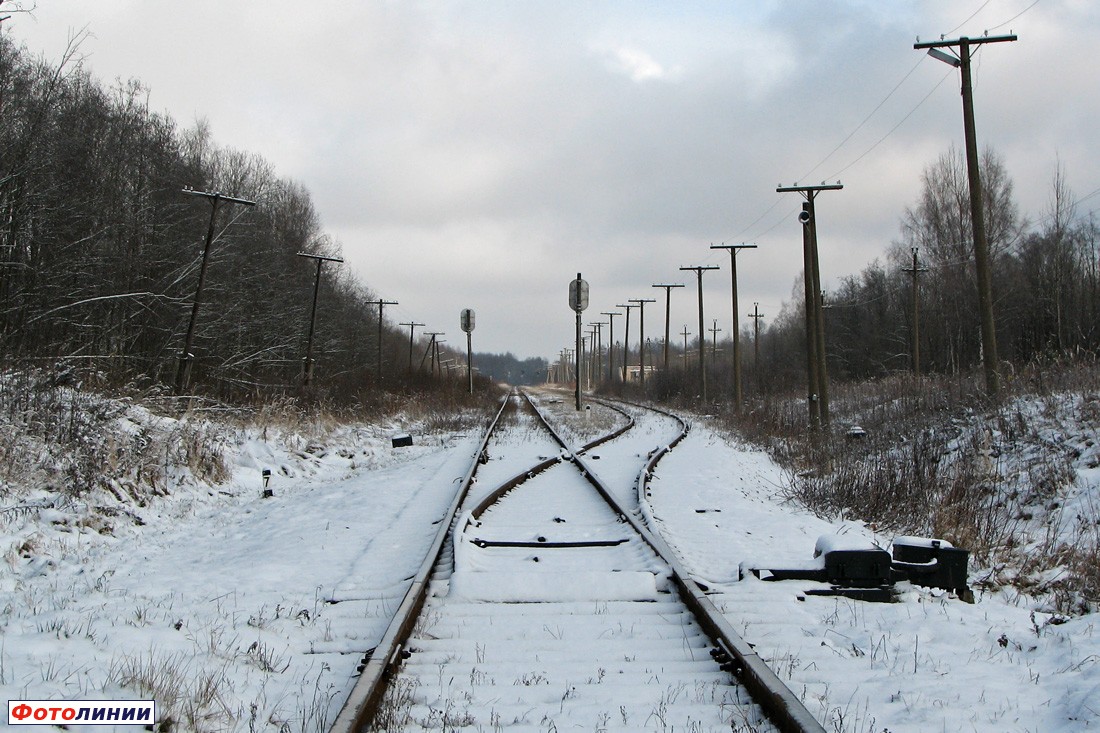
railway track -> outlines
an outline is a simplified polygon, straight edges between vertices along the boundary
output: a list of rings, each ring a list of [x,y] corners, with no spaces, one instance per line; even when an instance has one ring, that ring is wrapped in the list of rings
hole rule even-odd
[[[512,393],[491,424],[429,554],[381,642],[371,654],[332,730],[561,730],[574,727],[597,730],[823,731],[820,725],[732,628],[680,566],[667,545],[642,522],[639,502],[656,462],[687,433],[688,425],[675,416],[639,407],[605,405],[622,417],[601,437],[575,449],[526,394]],[[498,443],[493,433],[504,420],[510,422],[512,439]],[[510,452],[508,460],[491,460],[497,449]],[[633,415],[647,415],[641,428]]]

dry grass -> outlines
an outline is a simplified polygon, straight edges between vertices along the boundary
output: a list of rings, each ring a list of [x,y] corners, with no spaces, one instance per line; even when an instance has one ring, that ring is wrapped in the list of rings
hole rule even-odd
[[[39,483],[75,499],[96,490],[107,491],[123,502],[143,502],[147,496],[167,492],[167,478],[177,466],[185,466],[201,481],[215,483],[229,477],[223,454],[226,433],[203,420],[181,419],[148,413],[127,398],[108,397],[79,389],[65,373],[35,372],[4,372],[0,392],[0,481],[11,485]]]
[[[1057,611],[1079,613],[1096,609],[1100,598],[1100,507],[1085,508],[1074,517],[1063,516],[1062,506],[1077,477],[1075,463],[1087,448],[1072,444],[1067,436],[1095,433],[1100,427],[1100,399],[1095,397],[1100,378],[1092,359],[1069,363],[1038,363],[1007,378],[1004,398],[997,404],[984,399],[978,379],[927,378],[915,381],[905,376],[836,388],[832,403],[833,431],[824,435],[808,431],[804,400],[794,398],[755,405],[740,421],[729,420],[731,429],[765,447],[788,469],[787,496],[823,516],[862,519],[880,531],[941,537],[971,551],[974,566],[995,569],[994,579],[1049,598]],[[865,440],[846,439],[845,429],[855,423],[868,430]]]

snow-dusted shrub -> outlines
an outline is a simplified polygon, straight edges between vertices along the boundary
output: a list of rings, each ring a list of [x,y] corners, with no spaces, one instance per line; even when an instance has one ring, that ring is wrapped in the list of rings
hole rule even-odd
[[[201,419],[156,414],[126,398],[113,398],[80,389],[80,385],[68,372],[32,372],[3,373],[0,394],[0,491],[12,493],[33,488],[45,488],[76,499],[99,489],[113,494],[119,501],[140,503],[147,495],[167,493],[171,477],[184,468],[201,481],[215,484],[229,477],[223,451],[225,440],[224,432]]]
[[[1068,614],[1095,610],[1100,593],[1100,400],[1095,391],[1100,379],[1092,362],[1030,367],[1006,378],[1007,394],[999,404],[986,400],[974,379],[927,378],[917,381],[904,377],[838,386],[832,404],[832,431],[815,434],[807,429],[804,399],[752,410],[745,420],[757,437],[788,469],[788,497],[823,515],[863,519],[883,531],[942,537],[971,552],[972,567],[989,569],[980,576],[993,585],[1009,584],[1047,599],[1052,610]],[[855,423],[866,429],[866,437],[855,440],[846,437],[846,427]],[[801,426],[791,426],[791,404],[798,408]]]

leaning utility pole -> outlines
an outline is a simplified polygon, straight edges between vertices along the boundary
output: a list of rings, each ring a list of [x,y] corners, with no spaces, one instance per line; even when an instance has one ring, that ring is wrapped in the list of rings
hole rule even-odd
[[[697,275],[699,328],[700,347],[699,352],[699,376],[703,403],[707,403],[707,392],[704,349],[705,334],[703,301],[702,276],[704,271],[721,269],[717,266],[696,266],[680,267],[679,269],[685,271],[695,271]]]
[[[201,260],[198,282],[182,353],[179,360],[175,383],[176,394],[182,393],[189,381],[193,354],[191,353],[197,317],[200,306],[211,245],[214,238],[215,220],[218,205],[221,201],[252,207],[257,203],[250,200],[228,196],[217,192],[196,191],[187,187],[183,193],[209,199],[212,206],[207,234]]]
[[[303,371],[303,387],[309,387],[311,383],[313,362],[312,356],[319,288],[322,266],[324,262],[344,263],[342,258],[311,254],[298,251],[297,256],[313,259],[316,261],[316,271],[309,327],[308,332],[306,353]]]
[[[625,304],[616,304],[617,307],[626,309],[625,332],[623,348],[622,380],[624,383],[628,381],[629,355],[629,337],[630,315],[630,309],[638,307],[637,305]]]
[[[409,348],[408,355],[408,368],[410,374],[413,370],[413,357],[414,335],[415,328],[419,326],[423,326],[426,324],[415,322],[407,322],[403,323],[399,323],[400,326],[409,326],[410,328]]]
[[[435,338],[437,339],[433,339],[432,370],[433,376],[442,377],[443,362],[440,347],[440,345],[447,340]]]
[[[614,382],[614,367],[613,363],[614,345],[614,331],[613,327],[614,321],[614,317],[623,315],[622,313],[616,312],[601,312],[601,314],[609,317],[609,338],[608,361],[608,382]]]
[[[991,264],[984,215],[975,128],[971,74],[971,45],[1016,41],[1018,36],[1010,34],[1005,36],[989,36],[973,39],[964,36],[958,39],[923,43],[917,42],[913,49],[927,49],[930,56],[960,69],[963,105],[964,129],[968,174],[972,228],[975,254],[975,265],[979,302],[983,359],[987,393],[995,399],[1000,393],[1000,380],[993,306]],[[957,46],[960,55],[956,57],[941,50]]]
[[[740,413],[743,396],[742,390],[741,358],[740,353],[738,309],[737,254],[739,250],[757,248],[757,244],[742,244],[734,245],[711,245],[710,249],[726,249],[730,252],[731,269],[732,332],[733,348],[733,372],[735,413]]]
[[[425,362],[430,355],[432,359],[430,366],[429,374],[433,376],[435,372],[436,346],[437,336],[444,335],[444,332],[426,332],[425,335],[429,336],[430,340],[417,370],[422,371]]]
[[[367,305],[378,305],[378,338],[377,345],[378,351],[376,369],[376,380],[380,386],[382,382],[382,347],[383,325],[383,310],[385,305],[396,305],[400,303],[393,301],[388,301],[381,298],[376,301],[366,301]]]
[[[640,383],[644,390],[645,382],[645,344],[644,321],[644,304],[656,302],[655,299],[628,299],[630,303],[635,303],[639,309],[639,353],[640,375]]]
[[[777,193],[796,192],[804,196],[803,210],[798,217],[803,229],[806,303],[809,410],[811,427],[815,429],[821,425],[828,429],[829,416],[828,384],[825,353],[824,320],[822,310],[815,206],[814,201],[819,192],[826,190],[842,190],[842,185],[839,181],[835,184],[825,184],[806,186],[777,187]]]
[[[665,329],[664,334],[664,370],[667,375],[669,366],[669,346],[670,308],[670,297],[671,289],[684,287],[684,284],[655,284],[651,287],[666,289],[666,295]]]
[[[902,268],[902,271],[910,273],[912,278],[911,293],[912,324],[911,331],[911,350],[912,370],[914,377],[920,377],[919,332],[919,292],[918,277],[920,272],[928,272],[927,268],[919,267],[918,258],[918,249],[914,247],[912,251],[912,268]]]

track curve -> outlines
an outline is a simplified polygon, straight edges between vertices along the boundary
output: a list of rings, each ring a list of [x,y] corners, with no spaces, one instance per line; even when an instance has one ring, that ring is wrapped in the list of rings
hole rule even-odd
[[[551,730],[566,724],[605,730],[635,730],[651,725],[662,729],[823,731],[821,727],[741,639],[683,570],[663,540],[646,526],[640,497],[657,461],[687,433],[688,423],[663,411],[660,441],[638,429],[635,417],[652,408],[600,403],[624,416],[625,423],[574,450],[529,396],[513,394],[505,401],[489,429],[437,543],[332,730]],[[509,405],[514,420],[538,423],[553,443],[531,436],[522,469],[484,489],[470,490],[478,466],[488,462],[492,434]],[[621,467],[633,451],[635,462],[627,476]],[[593,468],[616,477],[605,482]]]

